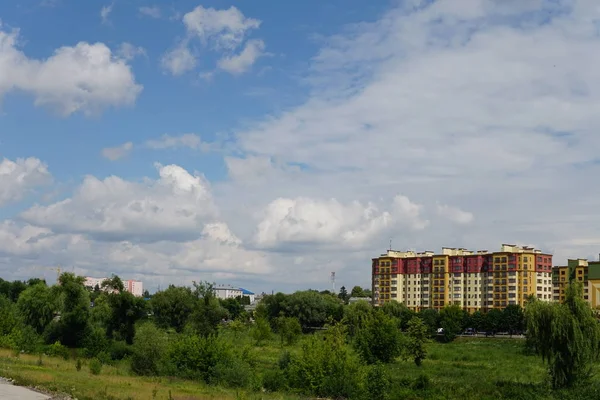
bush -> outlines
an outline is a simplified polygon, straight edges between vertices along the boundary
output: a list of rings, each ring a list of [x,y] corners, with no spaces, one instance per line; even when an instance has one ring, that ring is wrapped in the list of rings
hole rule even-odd
[[[210,373],[210,379],[211,383],[218,384],[225,386],[236,388],[240,388],[247,387],[253,379],[253,371],[247,363],[236,357],[228,359],[222,360],[217,363]]]
[[[251,336],[255,341],[257,345],[263,344],[262,342],[270,339],[272,334],[270,325],[266,318],[258,318],[255,322],[254,326],[251,330]]]
[[[280,356],[278,361],[278,365],[281,370],[283,370],[287,369],[292,360],[291,353],[288,351],[283,351]]]
[[[85,353],[87,357],[94,358],[98,356],[102,352],[106,350],[109,345],[105,330],[99,327],[93,327],[95,328],[90,328],[82,343],[83,347],[86,349]]]
[[[387,363],[391,362],[401,354],[403,346],[403,337],[398,328],[398,323],[396,319],[387,315],[383,312],[378,310],[366,321],[363,328],[359,330],[354,341],[354,346],[361,357],[366,363],[373,364],[379,362]]]
[[[302,328],[297,318],[291,317],[278,317],[276,320],[277,331],[278,331],[282,345],[291,345],[296,342],[299,337],[302,333]]]
[[[412,386],[413,389],[418,390],[425,390],[429,388],[430,386],[430,379],[427,375],[423,374],[420,374],[415,380]]]
[[[82,367],[82,363],[80,359],[77,359],[76,364],[76,370],[79,371],[80,371]]]
[[[48,346],[46,349],[46,354],[50,356],[58,357],[62,357],[64,360],[68,360],[70,356],[70,352],[68,348],[64,346],[58,341],[53,344]]]
[[[132,347],[131,364],[131,368],[134,373],[140,375],[158,375],[167,349],[167,343],[164,334],[154,324],[144,324],[138,330]],[[114,350],[118,349],[115,346]]]
[[[134,349],[124,341],[113,341],[111,344],[109,349],[110,357],[113,361],[121,360],[132,355]]]
[[[385,367],[383,364],[378,363],[371,367],[368,372],[366,386],[368,395],[370,399],[384,400],[389,399],[390,396],[391,380]]]
[[[98,375],[101,373],[102,367],[102,363],[97,359],[95,358],[91,360],[89,364],[90,373],[94,375]]]
[[[234,356],[228,344],[220,338],[216,336],[199,337],[201,336],[189,335],[191,336],[185,336],[173,343],[169,351],[168,360],[173,373],[178,376],[184,378],[195,379],[199,378],[208,383],[213,376],[214,370],[218,363],[228,362]]]
[[[358,359],[351,354],[345,343],[346,337],[342,325],[331,327],[324,337],[313,336],[303,344],[300,356],[293,358],[287,370],[290,386],[310,395],[322,397],[343,398],[360,397],[364,389],[365,375]]]
[[[263,375],[262,380],[264,389],[270,392],[275,392],[285,390],[287,386],[287,378],[283,371],[278,369],[274,369],[270,370],[266,370]]]

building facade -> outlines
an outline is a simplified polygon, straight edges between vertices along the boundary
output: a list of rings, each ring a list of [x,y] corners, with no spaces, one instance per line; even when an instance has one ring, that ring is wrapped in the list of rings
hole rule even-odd
[[[216,297],[222,299],[234,298],[243,296],[243,291],[242,289],[230,286],[217,286],[213,288]]]
[[[125,290],[130,293],[137,297],[143,297],[143,284],[141,281],[133,280],[127,280],[123,282]],[[101,288],[104,281],[109,279],[105,277],[103,278],[85,277],[84,286],[92,290],[97,286]]]
[[[580,282],[583,286],[583,298],[590,303],[592,308],[600,308],[600,261],[589,261],[585,259],[569,259],[566,266],[555,266],[553,269],[553,301],[565,301],[565,290],[567,285],[572,282]]]
[[[447,305],[455,304],[471,312],[496,308],[503,308],[512,304],[524,305],[530,295],[544,301],[552,301],[552,256],[534,248],[503,244],[499,252],[471,251],[461,248],[443,248],[441,253],[428,252],[398,251],[391,250],[372,260],[372,280],[373,304],[379,306],[391,301],[403,302],[411,309],[417,311],[426,308],[440,309]]]

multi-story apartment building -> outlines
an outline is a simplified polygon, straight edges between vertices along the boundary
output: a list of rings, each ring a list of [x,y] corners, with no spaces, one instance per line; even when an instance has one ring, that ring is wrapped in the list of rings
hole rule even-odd
[[[135,297],[141,297],[143,294],[143,284],[141,281],[131,280],[123,281],[124,289],[128,292],[132,293]],[[109,278],[103,278],[85,277],[84,286],[88,288],[93,290],[96,286],[101,287],[103,282]]]
[[[568,284],[572,282],[580,282],[583,286],[583,295],[585,300],[589,302],[592,308],[600,308],[600,261],[589,261],[585,259],[569,259],[566,266],[555,266],[553,269],[553,300],[562,302],[565,298],[565,289]]]
[[[449,304],[459,305],[470,312],[495,308],[503,308],[511,304],[524,305],[528,297],[534,294],[539,300],[552,301],[552,256],[534,248],[503,244],[499,252],[471,251],[461,248],[443,248],[441,253],[428,252],[398,251],[391,250],[372,260],[372,279],[373,303],[378,306],[391,301],[402,302],[414,310],[429,308],[440,309]]]

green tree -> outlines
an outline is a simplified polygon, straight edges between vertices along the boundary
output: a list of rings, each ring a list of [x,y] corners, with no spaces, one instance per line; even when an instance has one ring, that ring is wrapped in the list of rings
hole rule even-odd
[[[341,322],[346,326],[349,337],[354,337],[359,330],[365,327],[367,322],[371,316],[373,308],[369,302],[365,301],[359,301],[344,307],[344,316]]]
[[[300,291],[288,296],[285,302],[284,315],[297,318],[304,329],[308,329],[312,328],[321,327],[332,321],[340,321],[343,316],[343,306],[338,299],[329,295],[322,295],[315,291],[307,290],[309,291]]]
[[[428,331],[428,335],[431,337],[435,336],[440,325],[439,322],[439,314],[437,310],[430,308],[426,309],[422,309],[417,315],[421,318],[427,327]]]
[[[407,331],[408,341],[407,341],[405,354],[408,358],[412,358],[417,366],[421,366],[422,362],[425,358],[427,353],[426,346],[428,342],[428,328],[421,319],[417,317],[413,317],[409,322]]]
[[[348,304],[349,299],[350,297],[345,286],[342,286],[340,289],[338,296],[338,298],[342,300],[345,303],[343,304]]]
[[[15,304],[10,301],[4,294],[0,294],[0,336],[5,336],[10,334],[14,329],[18,327],[19,321]]]
[[[233,298],[221,299],[219,300],[220,304],[223,308],[227,310],[228,314],[231,319],[237,319],[245,311],[244,308],[240,302],[241,296],[238,296],[238,298]]]
[[[150,301],[150,306],[152,310],[155,323],[160,327],[164,329],[173,328],[178,332],[182,332],[195,307],[197,300],[189,287],[177,287],[171,284],[166,290],[156,293]]]
[[[440,310],[440,325],[443,329],[443,333],[445,341],[449,342],[454,340],[456,336],[460,334],[462,330],[462,324],[464,316],[463,311],[458,305],[448,305]]]
[[[252,328],[250,333],[251,337],[256,341],[256,345],[260,345],[265,341],[270,339],[272,334],[271,328],[269,323],[266,319],[262,318],[258,318],[255,322]]]
[[[592,374],[594,361],[598,361],[600,341],[600,327],[589,304],[582,298],[582,286],[575,282],[567,286],[565,300],[562,304],[537,301],[528,304],[526,309],[528,334],[532,337],[538,350],[544,361],[548,363],[551,381],[553,388],[560,388],[571,387],[588,381]]]
[[[126,291],[112,291],[105,294],[110,311],[110,315],[105,324],[107,337],[110,339],[124,340],[127,344],[132,344],[135,333],[135,323],[144,317],[145,313],[145,304],[143,298],[138,298]]]
[[[217,334],[217,328],[220,322],[227,316],[227,312],[220,304],[214,293],[213,285],[207,282],[200,282],[202,283],[193,282],[194,288],[193,293],[196,299],[193,313],[190,318],[191,325],[196,332],[203,336],[208,336]]]
[[[364,361],[370,364],[378,362],[388,363],[394,360],[401,354],[403,347],[403,338],[401,333],[398,328],[398,321],[394,318],[389,316],[380,310],[376,310],[370,317],[363,328],[359,329],[353,342],[356,349],[359,354]]]
[[[293,317],[288,317],[282,316],[277,319],[277,333],[280,335],[281,345],[291,345],[296,342],[299,337],[302,333],[302,329],[300,324],[298,320]]]
[[[502,324],[503,315],[501,310],[497,309],[490,309],[484,316],[484,324],[486,332],[494,334],[501,328]]]
[[[60,309],[60,320],[49,325],[47,342],[54,343],[57,339],[64,345],[72,347],[78,347],[84,340],[89,328],[90,304],[89,294],[83,285],[84,281],[84,277],[77,277],[71,273],[62,273],[59,278],[59,283],[57,290],[60,297],[59,300],[62,306]]]
[[[485,325],[485,318],[484,314],[480,311],[479,310],[474,312],[471,316],[471,326],[469,326],[477,331],[480,331],[484,329]]]
[[[145,323],[139,328],[134,341],[133,348],[133,353],[131,357],[131,368],[133,372],[139,375],[157,375],[160,373],[162,361],[167,351],[167,342],[164,333],[151,323]]]
[[[399,322],[399,326],[401,330],[406,330],[408,326],[408,322],[415,316],[415,312],[409,309],[404,303],[400,303],[395,301],[391,301],[384,304],[381,308],[383,312],[392,317],[396,318]]]
[[[351,291],[351,292],[350,296],[359,298],[366,297],[364,294],[364,289],[359,286],[354,286]]]
[[[503,328],[508,331],[511,336],[517,332],[522,331],[524,326],[525,320],[523,309],[518,305],[508,305],[503,311],[503,319]]]
[[[57,309],[57,305],[54,294],[51,289],[46,286],[45,283],[39,283],[29,287],[21,293],[17,302],[17,307],[24,323],[32,327],[38,334],[42,334],[52,320]]]

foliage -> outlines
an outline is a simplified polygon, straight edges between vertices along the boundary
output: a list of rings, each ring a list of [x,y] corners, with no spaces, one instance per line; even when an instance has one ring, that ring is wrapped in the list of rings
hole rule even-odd
[[[369,398],[379,400],[386,400],[390,398],[391,393],[391,380],[388,372],[384,365],[380,363],[377,363],[370,368],[367,375],[366,387]]]
[[[403,303],[393,301],[384,304],[381,308],[383,312],[389,316],[397,319],[400,329],[406,330],[408,326],[408,322],[415,316],[415,313],[411,310]]]
[[[364,328],[371,315],[373,308],[369,302],[365,301],[359,301],[344,307],[344,316],[342,322],[347,328],[348,336],[354,337],[360,329]]]
[[[105,330],[98,326],[89,329],[88,333],[84,339],[81,344],[86,351],[86,355],[89,357],[96,357],[99,353],[103,351],[107,348],[109,344],[109,340],[107,339]]]
[[[295,388],[308,395],[333,398],[347,398],[358,397],[363,390],[364,379],[364,371],[359,362],[349,351],[345,344],[346,336],[342,325],[337,325],[330,328],[324,337],[312,336],[303,344],[300,355],[293,358],[287,370],[288,381],[291,387]]]
[[[259,345],[265,341],[270,339],[272,334],[271,329],[269,323],[266,319],[262,318],[258,318],[255,322],[250,332],[251,336],[254,340],[257,345]]]
[[[245,311],[243,306],[238,298],[229,298],[225,299],[219,299],[220,305],[227,311],[229,319],[236,319],[240,317]]]
[[[421,318],[427,327],[429,336],[432,337],[436,335],[438,327],[440,326],[439,321],[439,313],[434,309],[428,308],[430,309],[424,309],[420,311],[417,315]]]
[[[238,320],[235,320],[230,322],[227,326],[227,327],[233,334],[236,339],[239,338],[242,333],[246,330],[246,326],[242,321]]]
[[[342,286],[340,289],[338,296],[338,298],[344,302],[344,304],[348,304],[349,299],[350,297],[345,286]]]
[[[58,340],[66,346],[75,347],[80,346],[83,342],[88,331],[90,301],[88,292],[83,285],[84,277],[77,277],[73,274],[69,273],[63,273],[59,278],[58,292],[62,305],[60,312],[60,319],[50,325],[50,329],[49,340],[53,342]]]
[[[408,339],[406,346],[405,354],[407,358],[412,358],[417,366],[421,366],[423,360],[425,359],[427,352],[426,348],[428,331],[427,327],[420,318],[414,317],[409,321],[407,333]]]
[[[68,348],[64,346],[59,342],[58,341],[50,345],[46,348],[46,354],[50,356],[61,357],[66,360],[68,360],[70,356],[70,353]]]
[[[296,318],[292,317],[288,317],[280,316],[276,321],[277,331],[280,337],[281,343],[283,345],[291,345],[296,342],[299,337],[302,333],[302,328],[299,322]]]
[[[207,282],[200,282],[202,283],[193,282],[194,288],[193,293],[196,300],[194,306],[194,310],[190,318],[191,325],[195,332],[200,335],[205,336],[216,335],[219,323],[226,317],[227,312],[220,304],[214,293],[213,285]]]
[[[388,363],[393,361],[401,354],[403,343],[403,338],[401,333],[398,328],[398,323],[396,319],[389,316],[381,310],[377,310],[369,318],[366,322],[364,327],[358,330],[353,343],[358,353],[365,362],[372,364],[379,362]]]
[[[588,381],[592,373],[593,363],[598,360],[600,341],[600,327],[589,305],[582,297],[582,286],[577,283],[571,283],[566,290],[566,297],[563,304],[536,301],[527,305],[527,322],[528,334],[533,338],[537,349],[544,360],[548,363],[551,382],[554,388],[571,387]]]
[[[147,323],[139,327],[134,341],[131,359],[131,368],[133,372],[139,375],[159,375],[161,368],[161,363],[167,352],[167,342],[163,332],[160,331],[155,325]]]
[[[101,372],[102,368],[102,364],[97,358],[93,358],[95,359],[90,360],[89,365],[90,373],[94,375],[99,375]]]
[[[24,323],[35,329],[38,334],[42,334],[53,318],[57,307],[54,294],[51,289],[46,286],[45,283],[38,283],[22,291],[17,302],[17,307]]]
[[[18,315],[18,311],[14,304],[4,295],[0,295],[0,336],[8,335],[18,326],[19,322]]]
[[[502,330],[508,331],[511,335],[517,332],[523,331],[525,321],[523,309],[518,305],[508,305],[502,312]]]
[[[225,362],[233,357],[233,353],[229,344],[219,337],[214,335],[207,336],[185,335],[173,343],[168,354],[168,360],[172,369],[173,374],[185,378],[195,379],[199,378],[208,383],[214,377],[214,370],[219,362]]]
[[[447,305],[439,312],[440,318],[440,325],[443,329],[443,333],[445,341],[449,342],[454,340],[462,331],[463,311],[458,305]]]
[[[367,297],[364,292],[364,289],[359,286],[354,286],[351,291],[350,297],[362,298]]]
[[[321,327],[332,321],[339,322],[343,316],[343,306],[341,302],[333,296],[320,294],[315,291],[310,290],[308,291],[300,291],[288,296],[285,303],[285,308],[284,315],[297,318],[304,329],[316,328]]]
[[[110,310],[110,316],[105,322],[106,334],[109,339],[125,340],[128,344],[133,344],[133,339],[135,335],[135,323],[145,315],[145,302],[142,298],[138,298],[126,291],[113,291],[101,295],[101,297],[106,296],[108,305]],[[117,288],[123,285],[118,277],[114,276],[111,280],[105,280],[102,286],[108,285]]]
[[[191,289],[187,287],[177,287],[171,284],[166,290],[155,293],[150,302],[151,307],[154,316],[154,320],[158,326],[165,329],[172,328],[178,332],[182,332],[187,322],[189,317],[194,310],[196,299],[193,294]]]

